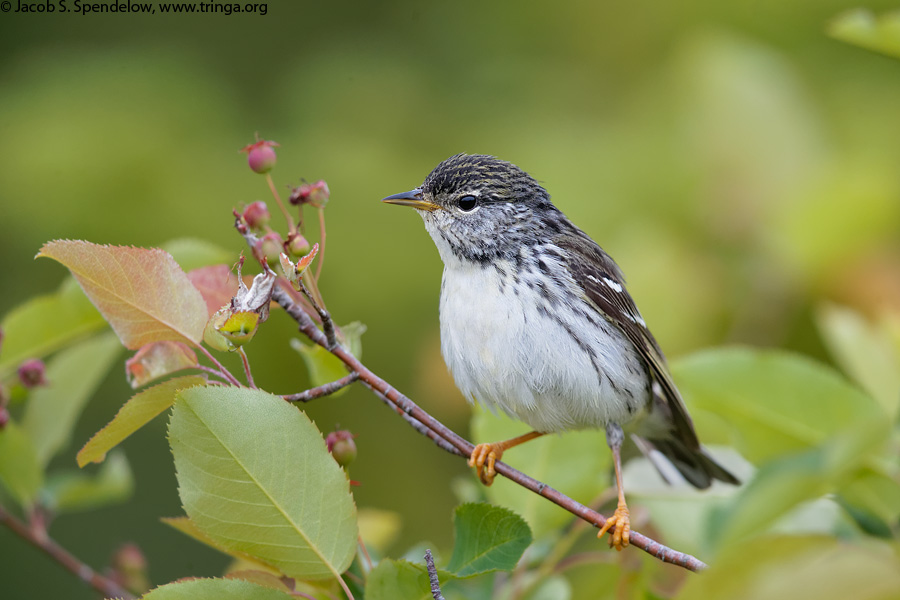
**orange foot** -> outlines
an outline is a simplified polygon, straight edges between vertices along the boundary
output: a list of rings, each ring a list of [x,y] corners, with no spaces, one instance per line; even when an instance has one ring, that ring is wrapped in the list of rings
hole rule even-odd
[[[628,507],[623,503],[619,503],[614,515],[608,519],[598,534],[598,538],[603,536],[608,531],[612,528],[614,528],[609,541],[609,545],[619,551],[629,545],[630,537],[630,519]]]
[[[495,462],[502,457],[503,450],[492,444],[486,443],[476,445],[473,450],[468,461],[468,466],[475,468],[482,483],[488,487],[492,484],[496,475],[495,466]]]

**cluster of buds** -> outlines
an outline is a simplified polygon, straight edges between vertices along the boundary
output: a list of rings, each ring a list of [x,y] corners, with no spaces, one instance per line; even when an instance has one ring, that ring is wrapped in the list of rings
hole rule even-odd
[[[313,183],[304,183],[293,189],[289,198],[290,203],[294,205],[301,205],[308,204],[316,208],[321,208],[325,206],[330,196],[330,191],[327,184],[324,180],[319,180]]]

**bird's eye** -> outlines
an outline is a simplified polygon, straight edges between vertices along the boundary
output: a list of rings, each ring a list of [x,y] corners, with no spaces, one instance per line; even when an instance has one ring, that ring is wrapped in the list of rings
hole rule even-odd
[[[467,195],[460,198],[457,203],[459,209],[464,212],[471,212],[478,206],[478,200],[475,196]]]

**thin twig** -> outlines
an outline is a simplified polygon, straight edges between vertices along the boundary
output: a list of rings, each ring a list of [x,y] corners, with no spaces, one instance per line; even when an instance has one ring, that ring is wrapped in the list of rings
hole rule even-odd
[[[248,358],[243,347],[238,347],[238,353],[241,358],[245,374],[249,387],[255,390],[257,387],[252,376],[250,365]]]
[[[223,375],[219,370],[208,367],[204,365],[200,365],[199,364],[188,368],[192,369],[196,369],[207,373],[215,376],[222,380],[227,382]]]
[[[439,581],[431,550],[426,548],[425,555],[425,560],[430,582],[431,592],[434,600],[445,600],[441,592]]]
[[[334,325],[330,315],[327,310],[324,309],[310,292],[302,280],[299,280],[299,284],[303,292],[309,300],[321,319],[325,336],[327,340],[327,344],[325,348],[330,351],[338,345],[335,334]]]
[[[329,347],[330,343],[323,332],[317,328],[308,315],[292,301],[290,297],[276,286],[272,297],[298,324],[298,329],[314,342],[324,347],[337,357],[353,372],[358,373],[360,381],[384,399],[418,431],[436,442],[438,446],[455,454],[469,457],[475,446],[448,428],[370,370],[342,346]],[[606,517],[539,481],[498,460],[494,466],[497,473],[556,504],[577,517],[599,528],[606,522]],[[636,531],[631,531],[630,544],[661,560],[696,572],[706,569],[707,565],[693,556],[670,548]],[[249,243],[251,234],[245,228],[242,233]]]
[[[0,506],[0,521],[20,537],[44,552],[62,566],[105,597],[121,598],[127,600],[133,600],[134,596],[124,589],[116,582],[98,573],[70,553],[47,535],[46,531],[35,531],[17,518],[6,512],[4,508]]]
[[[317,285],[323,268],[325,251],[326,233],[324,213],[324,207],[319,207],[318,210],[320,237],[320,250],[318,256],[318,264],[316,270],[315,281]]]
[[[239,381],[201,344],[197,344],[197,348],[218,368],[218,372],[228,381],[233,385],[238,387],[242,387]]]
[[[271,192],[287,222],[289,231],[293,233],[296,229],[293,219],[281,199],[278,193],[270,173],[266,173],[266,180]]]
[[[307,402],[325,396],[332,394],[356,381],[359,377],[357,373],[353,372],[340,379],[294,394],[281,396],[286,400],[290,402]]]

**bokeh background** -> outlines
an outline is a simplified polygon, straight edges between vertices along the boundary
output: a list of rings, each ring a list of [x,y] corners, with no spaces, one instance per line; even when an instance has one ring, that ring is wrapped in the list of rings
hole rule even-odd
[[[32,258],[44,242],[58,237],[153,247],[183,236],[207,239],[238,255],[243,242],[232,230],[231,208],[270,196],[262,178],[250,172],[239,149],[258,135],[281,143],[274,179],[284,189],[302,180],[327,179],[333,196],[327,210],[328,243],[321,289],[338,323],[365,322],[363,360],[449,426],[466,433],[470,412],[447,376],[439,352],[437,305],[441,263],[416,214],[379,203],[381,197],[416,187],[436,163],[457,152],[490,153],[518,164],[544,183],[557,205],[617,259],[649,324],[670,357],[729,342],[784,347],[828,361],[814,319],[816,307],[827,298],[872,314],[900,300],[900,62],[832,39],[824,33],[830,20],[855,4],[844,0],[632,2],[463,2],[268,2],[266,15],[0,14],[0,316],[32,296],[53,291],[66,274],[60,264]],[[421,539],[447,548],[451,540],[452,480],[466,476],[464,465],[421,438],[362,388],[308,407],[323,432],[339,425],[356,433],[360,456],[351,468],[358,504],[395,511],[404,519],[395,554]],[[136,493],[126,505],[58,518],[51,533],[91,565],[102,566],[120,541],[136,541],[149,557],[152,582],[220,573],[226,560],[157,521],[181,513],[162,417],[123,444],[136,476]],[[94,594],[10,533],[0,528],[0,596],[90,598]],[[276,313],[249,349],[258,384],[277,393],[300,391],[307,381],[302,361],[287,345],[294,328]],[[113,370],[79,423],[71,450],[57,466],[74,467],[74,452],[131,395],[120,370]],[[867,5],[878,13],[892,4],[876,0]]]

